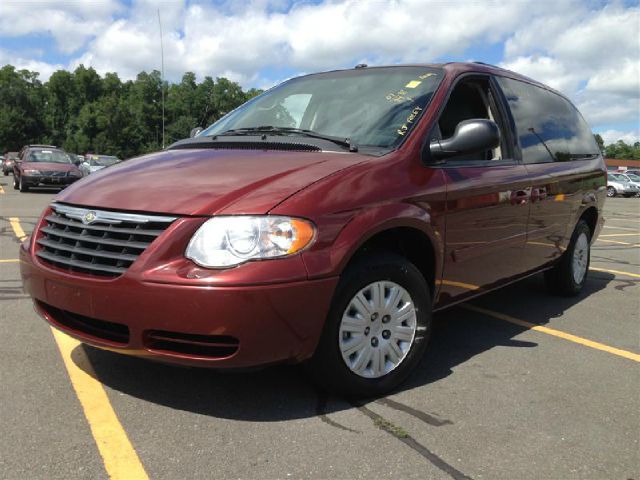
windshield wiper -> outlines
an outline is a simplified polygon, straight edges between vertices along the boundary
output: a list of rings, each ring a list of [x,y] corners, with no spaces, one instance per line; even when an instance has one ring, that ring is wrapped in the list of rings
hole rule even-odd
[[[289,127],[280,127],[265,125],[266,126],[250,127],[235,129],[231,129],[214,136],[248,135],[257,134],[270,134],[274,135],[283,134],[298,135],[310,138],[315,138],[329,141],[336,144],[349,149],[350,152],[357,152],[358,148],[356,144],[352,143],[349,138],[345,138],[326,135],[315,132],[311,130]]]

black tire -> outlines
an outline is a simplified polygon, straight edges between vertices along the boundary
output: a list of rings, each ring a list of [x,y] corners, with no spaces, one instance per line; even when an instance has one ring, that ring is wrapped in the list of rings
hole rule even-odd
[[[9,175],[8,171],[4,170],[4,172],[3,170],[4,176],[8,176]]]
[[[23,180],[23,179],[22,175],[20,178],[19,185],[19,191],[24,193],[29,191],[29,186],[27,186]]]
[[[548,289],[552,294],[564,296],[574,296],[579,294],[587,280],[590,261],[590,253],[591,231],[587,223],[580,219],[574,230],[568,247],[562,256],[558,264],[550,270],[546,271],[544,275],[546,284]],[[580,282],[576,281],[574,275],[574,255],[578,239],[582,234],[586,235],[587,243],[587,249],[586,270]]]
[[[323,389],[350,397],[372,397],[384,394],[395,388],[405,380],[421,359],[426,348],[431,331],[432,306],[430,292],[426,281],[418,269],[404,257],[389,253],[373,253],[356,261],[345,270],[337,287],[319,344],[313,357],[308,363],[309,370],[316,382]],[[403,360],[390,372],[378,378],[365,378],[353,372],[343,360],[339,345],[339,335],[342,316],[354,296],[361,290],[376,281],[390,281],[402,286],[410,296],[416,310],[416,329],[413,341]]]
[[[611,197],[609,198],[615,197],[617,193],[614,187],[610,186],[608,186],[607,189],[607,197]]]
[[[13,184],[14,191],[19,189],[19,185],[17,177],[16,177],[14,173]]]

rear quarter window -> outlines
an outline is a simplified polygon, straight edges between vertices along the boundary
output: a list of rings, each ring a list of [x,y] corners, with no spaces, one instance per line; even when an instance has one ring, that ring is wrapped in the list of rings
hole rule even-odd
[[[565,98],[548,90],[523,82],[503,77],[496,78],[506,98],[516,126],[518,139],[524,163],[536,163],[555,162],[592,158],[598,154],[599,150],[590,128],[575,107]]]

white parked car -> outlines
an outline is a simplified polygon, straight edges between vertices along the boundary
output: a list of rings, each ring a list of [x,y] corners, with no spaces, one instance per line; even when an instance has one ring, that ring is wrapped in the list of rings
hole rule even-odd
[[[613,197],[621,195],[627,197],[640,195],[640,186],[630,182],[628,178],[625,175],[616,173],[608,173],[607,178],[607,197]]]
[[[85,157],[84,162],[79,166],[85,176],[95,172],[104,168],[115,164],[121,162],[121,160],[115,156],[104,155],[90,154],[86,154]]]
[[[636,196],[640,196],[640,176],[636,174],[632,173],[624,172],[626,173],[620,173],[616,175],[619,175],[625,178],[627,182],[631,184],[636,186],[638,189],[638,193],[636,193]]]

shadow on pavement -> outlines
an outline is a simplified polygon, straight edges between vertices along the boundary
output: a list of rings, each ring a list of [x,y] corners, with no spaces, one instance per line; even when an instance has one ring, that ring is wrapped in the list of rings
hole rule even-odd
[[[302,368],[294,366],[277,366],[249,373],[223,373],[206,369],[171,366],[109,352],[83,345],[74,351],[76,358],[84,350],[101,382],[113,389],[144,400],[173,408],[216,417],[249,421],[269,422],[317,416],[355,407],[347,401],[326,401],[326,396],[319,395]],[[494,347],[535,348],[538,344],[513,338],[527,329],[474,312],[455,307],[436,315],[430,347],[416,370],[399,389],[404,390],[422,387],[453,374],[453,369],[475,356]],[[575,298],[553,297],[545,291],[541,275],[537,275],[472,301],[486,308],[517,317],[532,323],[544,325],[584,298],[606,287],[608,283],[615,280],[613,275],[592,271],[584,291]]]

